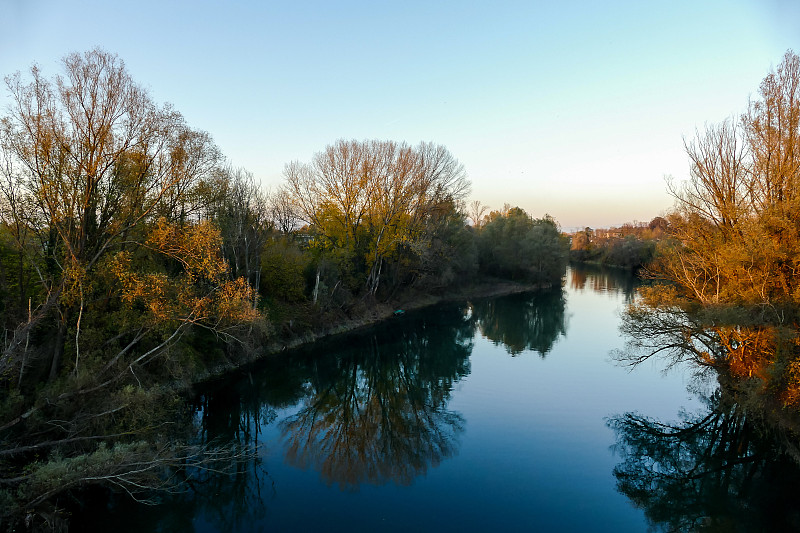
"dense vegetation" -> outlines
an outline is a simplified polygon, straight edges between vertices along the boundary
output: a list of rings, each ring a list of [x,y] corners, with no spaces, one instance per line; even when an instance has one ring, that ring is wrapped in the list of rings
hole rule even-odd
[[[594,263],[607,266],[619,267],[631,270],[639,269],[649,264],[655,258],[658,244],[666,235],[668,228],[668,221],[661,217],[656,217],[649,223],[625,224],[618,228],[602,229],[594,229],[588,227],[583,230],[575,232],[571,237],[570,260],[583,263]]]
[[[511,208],[502,212],[493,211],[482,226],[478,238],[478,246],[481,271],[487,274],[515,279],[527,279],[546,284],[562,275],[568,256],[568,244],[554,220],[549,215],[541,219],[533,219],[521,208]]]
[[[426,142],[415,147],[389,141],[338,141],[314,156],[310,163],[293,162],[285,167],[286,185],[267,195],[248,172],[230,167],[207,133],[190,128],[174,108],[156,103],[132,80],[118,57],[98,50],[66,57],[63,75],[49,80],[34,66],[28,79],[19,74],[6,78],[12,104],[0,125],[0,317],[4,330],[0,369],[0,528],[12,528],[26,513],[31,524],[57,526],[59,499],[68,492],[96,484],[146,499],[154,489],[167,490],[203,468],[227,465],[252,451],[185,445],[196,428],[179,392],[215,368],[239,364],[248,346],[276,338],[284,339],[367,312],[373,303],[470,284],[488,275],[544,285],[560,283],[567,257],[567,244],[552,218],[535,219],[516,207],[491,214],[487,223],[469,227],[462,203],[470,188],[463,168],[446,148]]]
[[[682,184],[670,184],[676,200],[676,210],[668,216],[670,239],[663,241],[653,272],[670,283],[651,288],[643,293],[644,298],[627,312],[626,330],[636,339],[624,357],[634,364],[656,353],[669,353],[677,359],[690,359],[704,367],[714,368],[730,378],[738,390],[746,392],[750,402],[765,408],[776,403],[795,408],[800,401],[800,290],[796,273],[800,262],[800,83],[800,57],[789,51],[777,69],[765,78],[743,116],[708,127],[686,146],[692,165],[690,179]],[[784,410],[780,416],[792,415],[795,410]]]

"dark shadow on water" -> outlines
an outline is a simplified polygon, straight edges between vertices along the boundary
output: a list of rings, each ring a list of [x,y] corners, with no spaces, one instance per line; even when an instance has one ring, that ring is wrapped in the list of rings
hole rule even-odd
[[[379,326],[272,356],[229,377],[204,385],[190,403],[187,415],[196,428],[196,440],[202,443],[223,443],[242,448],[261,445],[268,431],[272,448],[255,457],[233,465],[234,474],[195,476],[188,492],[164,497],[164,504],[153,508],[140,507],[122,496],[90,498],[84,507],[83,519],[74,521],[78,529],[88,531],[256,531],[287,523],[286,502],[279,499],[282,484],[307,483],[303,470],[315,473],[321,485],[353,491],[362,486],[407,486],[458,453],[467,422],[462,414],[448,407],[456,384],[471,372],[470,359],[476,334],[482,334],[514,355],[530,350],[544,357],[567,331],[565,292],[560,288],[460,304],[450,303],[396,317]],[[268,470],[279,463],[281,474],[274,479]],[[307,489],[321,495],[319,484]],[[306,516],[306,527],[314,527],[315,522]]]
[[[800,531],[800,508],[797,504],[796,489],[800,484],[800,470],[794,460],[785,453],[773,433],[748,417],[743,409],[729,396],[718,389],[707,401],[708,409],[704,412],[693,414],[682,413],[680,422],[668,424],[634,413],[609,418],[608,424],[618,436],[615,452],[622,460],[614,469],[618,490],[643,510],[652,529],[659,531],[718,531],[723,532]]]
[[[476,301],[472,307],[473,315],[481,334],[498,345],[502,344],[511,355],[515,356],[525,351],[535,351],[543,358],[548,354],[558,339],[566,334],[567,326],[565,312],[566,301],[563,288],[558,288]]]

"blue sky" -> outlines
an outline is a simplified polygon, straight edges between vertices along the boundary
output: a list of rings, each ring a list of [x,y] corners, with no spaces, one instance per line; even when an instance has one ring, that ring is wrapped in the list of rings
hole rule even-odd
[[[229,2],[0,0],[0,74],[6,75],[38,63],[46,73],[57,74],[62,56],[98,46],[121,56],[132,76],[160,102],[172,102],[192,127],[209,131],[233,165],[248,168],[269,188],[281,184],[284,164],[295,159],[306,161],[336,139],[388,139],[411,142],[430,141],[445,145],[465,166],[473,185],[473,197],[497,209],[507,202],[538,216],[551,213],[564,227],[601,227],[651,219],[673,205],[664,187],[664,175],[686,178],[689,169],[682,142],[699,128],[743,111],[762,79],[790,47],[800,53],[800,2],[781,0],[573,2],[414,2]],[[0,108],[7,106],[7,93],[2,86]]]

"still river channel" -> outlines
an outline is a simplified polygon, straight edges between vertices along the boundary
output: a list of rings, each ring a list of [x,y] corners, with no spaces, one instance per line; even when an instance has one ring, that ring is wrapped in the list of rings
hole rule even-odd
[[[614,469],[624,467],[613,419],[630,412],[671,423],[692,412],[708,413],[707,400],[716,386],[715,380],[697,380],[689,368],[677,367],[664,374],[664,364],[648,362],[632,370],[616,365],[610,354],[626,344],[618,331],[621,308],[634,297],[635,280],[625,272],[573,269],[567,271],[563,289],[445,304],[404,315],[377,327],[274,357],[233,377],[207,386],[196,399],[195,414],[201,438],[259,445],[259,458],[242,465],[235,476],[212,476],[192,492],[168,498],[162,506],[133,508],[121,500],[112,507],[90,513],[99,523],[80,526],[115,531],[460,531],[643,531],[664,528],[622,492]]]

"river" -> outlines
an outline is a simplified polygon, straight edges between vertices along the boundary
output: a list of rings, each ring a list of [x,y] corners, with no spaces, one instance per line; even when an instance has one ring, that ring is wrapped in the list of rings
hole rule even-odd
[[[697,378],[691,369],[678,366],[665,373],[663,364],[650,361],[632,370],[615,363],[611,354],[625,346],[618,330],[621,308],[635,296],[635,280],[625,272],[568,269],[563,288],[441,305],[403,315],[374,328],[274,356],[253,367],[203,387],[193,404],[198,440],[258,445],[258,458],[240,464],[235,475],[206,475],[189,492],[165,498],[163,506],[135,506],[121,496],[99,509],[89,506],[75,524],[84,530],[137,531],[638,531],[674,528],[672,515],[660,519],[651,497],[665,485],[648,478],[643,482],[637,469],[664,470],[657,458],[644,465],[635,425],[622,423],[631,412],[656,421],[674,422],[707,415],[716,381]],[[700,525],[716,523],[705,507],[686,519]],[[670,496],[670,504],[683,508],[680,497]]]

